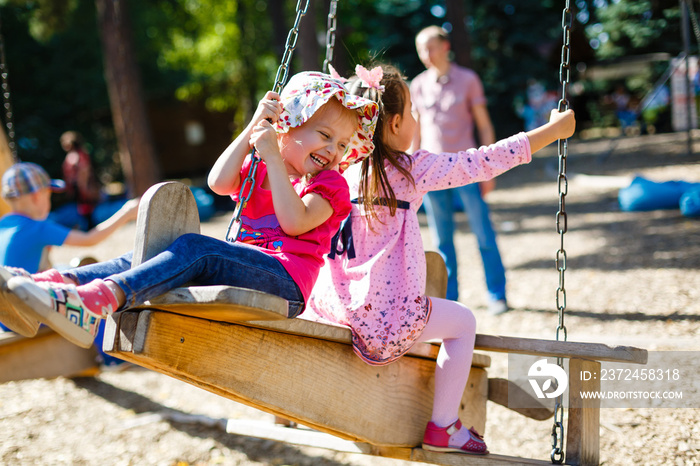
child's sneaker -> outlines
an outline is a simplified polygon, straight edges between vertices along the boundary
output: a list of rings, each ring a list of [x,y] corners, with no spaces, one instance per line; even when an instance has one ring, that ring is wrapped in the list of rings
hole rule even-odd
[[[7,286],[11,292],[15,294],[23,305],[15,306],[16,310],[24,315],[26,319],[35,319],[45,324],[76,345],[86,348],[92,346],[102,316],[91,311],[85,306],[74,285],[44,282],[36,283],[25,277],[14,277],[8,281]]]
[[[31,279],[31,275],[26,271],[19,268],[0,266],[0,320],[7,328],[20,335],[27,337],[33,337],[37,334],[40,324],[38,320],[16,310],[17,306],[23,307],[23,303],[7,288],[7,283],[12,277],[19,276]]]
[[[425,450],[443,452],[455,452],[479,455],[485,455],[489,453],[482,436],[477,433],[473,428],[468,429],[464,429],[464,434],[468,434],[461,440],[457,440],[458,437],[462,437],[464,435],[457,436],[455,435],[463,429],[461,422],[462,421],[458,420],[450,426],[442,428],[431,422],[428,423],[424,436],[422,447]]]

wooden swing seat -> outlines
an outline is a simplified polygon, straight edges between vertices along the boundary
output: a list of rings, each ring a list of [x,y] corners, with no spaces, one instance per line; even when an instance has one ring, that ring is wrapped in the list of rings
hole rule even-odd
[[[30,379],[42,378],[71,377],[83,375],[91,375],[98,372],[97,353],[94,347],[87,349],[81,348],[71,343],[47,327],[42,326],[34,338],[27,338],[11,332],[0,332],[0,383]]]
[[[355,443],[361,452],[400,459],[440,464],[551,464],[547,461],[530,460],[493,454],[482,457],[429,452],[415,447],[421,443],[423,431],[432,411],[433,377],[438,346],[433,344],[418,344],[406,356],[387,366],[369,366],[353,353],[349,328],[302,319],[287,319],[286,300],[255,291],[232,287],[207,287],[191,286],[174,290],[141,306],[114,314],[107,322],[103,349],[109,354],[174,377],[228,398]],[[167,182],[152,187],[143,197],[139,210],[133,266],[157,254],[181,234],[200,231],[196,204],[190,190],[181,183]],[[612,347],[604,344],[564,342],[477,334],[476,349],[487,351],[570,358],[570,375],[580,370],[596,370],[602,360],[646,364],[647,350],[629,347]],[[488,399],[505,406],[518,388],[503,379],[488,379],[489,356],[475,352],[467,388],[462,400],[460,416],[463,422],[483,432],[486,422],[486,403]],[[567,434],[567,464],[598,464],[599,401],[572,399],[570,403]],[[427,294],[444,297],[446,286],[446,271],[439,255],[427,252],[428,272]],[[601,382],[594,380],[583,382],[570,376],[570,393],[599,388]],[[515,410],[534,419],[547,419],[553,414],[550,407]]]

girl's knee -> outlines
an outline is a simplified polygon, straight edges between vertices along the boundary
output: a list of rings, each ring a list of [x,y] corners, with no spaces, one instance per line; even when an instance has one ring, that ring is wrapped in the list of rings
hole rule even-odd
[[[456,303],[461,307],[460,317],[459,321],[463,324],[464,331],[475,332],[476,326],[476,318],[473,312],[467,307],[460,303]]]
[[[207,237],[197,233],[185,233],[174,240],[166,250],[175,251],[179,249],[191,250],[191,249],[200,245],[205,241]]]

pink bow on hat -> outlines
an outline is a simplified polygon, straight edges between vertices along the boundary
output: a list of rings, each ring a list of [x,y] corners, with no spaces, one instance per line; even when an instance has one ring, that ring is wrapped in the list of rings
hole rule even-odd
[[[356,74],[360,80],[362,85],[365,87],[377,89],[379,91],[384,91],[385,86],[381,85],[380,83],[383,77],[383,70],[379,65],[371,70],[368,70],[364,67],[358,64],[355,69]]]

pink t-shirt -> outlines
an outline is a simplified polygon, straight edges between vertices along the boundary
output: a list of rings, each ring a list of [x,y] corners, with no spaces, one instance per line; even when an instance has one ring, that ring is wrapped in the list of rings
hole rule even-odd
[[[388,180],[397,198],[410,203],[410,209],[398,209],[392,217],[388,207],[377,206],[378,221],[372,223],[374,230],[369,228],[362,206],[353,204],[351,213],[353,241],[356,257],[350,260],[345,254],[332,259],[327,258],[308,302],[308,309],[301,317],[311,320],[328,321],[350,327],[352,332],[353,349],[366,362],[377,365],[390,363],[408,351],[421,335],[430,314],[431,302],[425,295],[426,269],[425,257],[417,212],[426,193],[490,179],[517,165],[531,162],[530,142],[524,132],[494,144],[462,152],[434,154],[421,149],[412,155],[413,162],[411,170],[416,185],[409,183],[405,176],[393,167],[386,168]],[[353,165],[343,174],[349,182],[351,197],[357,197],[360,179],[358,167]]]
[[[437,154],[455,152],[475,147],[473,116],[471,108],[476,105],[481,105],[486,103],[482,82],[474,71],[452,63],[447,74],[439,78],[433,69],[426,70],[414,78],[409,87],[414,108],[420,115],[421,148]]]
[[[317,193],[330,202],[334,212],[328,220],[316,228],[299,236],[291,237],[282,230],[274,210],[271,191],[260,187],[267,173],[267,168],[264,162],[260,161],[256,172],[254,188],[248,203],[241,213],[241,232],[238,241],[256,246],[279,260],[299,287],[306,301],[318,276],[319,270],[323,263],[323,256],[330,251],[330,240],[338,230],[341,222],[349,214],[351,207],[347,182],[337,171],[322,171],[311,179],[308,183],[297,179],[291,183],[301,198],[309,193]],[[243,165],[241,172],[242,180],[247,176],[251,162],[249,157]],[[235,201],[239,200],[238,195],[232,195]]]

